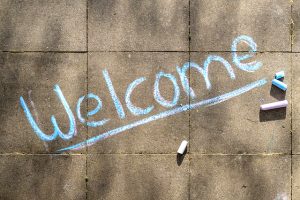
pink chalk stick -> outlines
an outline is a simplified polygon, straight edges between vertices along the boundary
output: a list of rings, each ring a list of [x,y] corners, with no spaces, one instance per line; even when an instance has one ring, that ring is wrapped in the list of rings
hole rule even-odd
[[[260,108],[262,110],[269,110],[279,108],[287,107],[288,103],[288,101],[286,100],[282,100],[284,101],[280,101],[267,104],[261,105]]]

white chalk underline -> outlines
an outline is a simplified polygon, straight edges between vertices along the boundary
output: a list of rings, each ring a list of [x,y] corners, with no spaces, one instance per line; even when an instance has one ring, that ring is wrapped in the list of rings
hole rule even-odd
[[[264,78],[257,81],[251,83],[240,88],[224,94],[208,99],[197,102],[196,103],[188,104],[165,111],[148,117],[129,124],[114,129],[88,139],[85,141],[57,150],[57,152],[63,152],[69,150],[78,150],[91,145],[95,144],[97,142],[118,134],[122,132],[136,127],[153,121],[174,115],[185,111],[195,109],[201,107],[206,107],[214,105],[230,99],[237,96],[247,92],[251,90],[262,86],[267,83],[267,80]]]

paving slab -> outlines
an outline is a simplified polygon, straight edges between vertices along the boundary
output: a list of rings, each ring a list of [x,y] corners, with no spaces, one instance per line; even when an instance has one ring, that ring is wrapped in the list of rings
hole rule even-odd
[[[292,1],[292,19],[294,24],[293,25],[293,33],[292,38],[293,40],[292,51],[297,52],[299,52],[300,50],[300,1],[298,0],[294,0],[296,1]]]
[[[230,51],[229,48],[233,39],[239,35],[248,35],[254,38],[259,45],[258,51],[291,51],[290,32],[289,25],[291,21],[291,5],[290,1],[282,0],[268,0],[264,1],[256,0],[251,1],[245,0],[236,1],[220,0],[191,0],[191,20],[190,18],[191,26],[191,50],[196,51]],[[244,50],[241,48],[237,50]]]
[[[87,158],[83,155],[72,156],[60,155],[9,155],[11,156],[1,155],[0,158],[0,193],[1,199],[12,199],[16,200],[33,199],[47,199],[51,200],[64,199],[85,199],[85,174],[86,170],[85,163]]]
[[[300,85],[299,87],[300,81],[300,77],[299,79],[300,73],[299,63],[300,61],[300,54],[292,54],[292,66],[293,72],[292,81],[293,79],[292,88],[292,96],[293,100],[292,105],[293,110],[292,117],[292,130],[293,142],[292,140],[293,146],[293,153],[295,154],[299,154],[300,152],[300,124],[299,126],[300,118],[300,105],[298,101],[297,100],[299,99]]]
[[[290,179],[290,171],[291,161],[290,156],[250,156],[246,155],[232,156],[211,156],[191,155],[191,168],[190,199],[193,200],[199,199],[214,200],[233,199],[240,200],[283,200],[290,199],[290,192],[291,188]]]
[[[144,199],[166,199],[175,200],[188,199],[188,183],[189,179],[188,170],[188,159],[186,155],[181,164],[177,163],[176,154],[172,155],[122,155],[118,154],[110,155],[99,154],[97,155],[89,155],[88,160],[88,180],[87,184],[88,194],[88,199],[122,200],[125,199],[137,200]]]
[[[293,199],[299,199],[300,197],[300,167],[300,156],[298,155],[293,155],[292,160],[292,167],[293,172],[292,177],[292,185],[293,195]]]
[[[291,147],[291,105],[285,108],[268,111],[260,111],[260,105],[286,99],[290,102],[291,98],[291,58],[289,54],[275,53],[262,53],[256,54],[254,58],[248,61],[258,61],[262,63],[262,67],[254,72],[248,72],[242,70],[232,63],[232,58],[231,53],[191,53],[191,60],[202,66],[208,55],[215,55],[220,56],[229,62],[235,75],[235,79],[231,79],[223,64],[215,61],[210,64],[208,70],[208,76],[211,83],[211,90],[207,89],[203,76],[193,68],[191,70],[191,75],[190,79],[191,85],[196,95],[195,99],[191,100],[191,104],[203,100],[212,98],[235,91],[230,97],[236,96],[228,100],[212,106],[199,108],[190,112],[190,122],[191,126],[190,139],[190,152],[194,152],[206,154],[218,153],[225,154],[283,153],[290,153]],[[271,84],[274,74],[280,70],[284,70],[286,74],[284,81],[289,87],[285,93]],[[265,78],[268,80],[266,84],[242,94],[235,96],[238,89]],[[245,53],[239,53],[240,56]]]
[[[133,50],[138,51],[177,51],[188,50],[188,25],[189,21],[188,0],[159,1],[161,0],[150,1],[142,0],[143,1],[127,0],[89,0],[88,2],[89,10],[88,29],[89,41],[89,50],[96,51],[129,51]]]
[[[154,98],[154,86],[156,74],[163,72],[175,78],[179,89],[181,85],[178,74],[175,67],[188,61],[188,53],[166,53],[118,52],[120,53],[112,52],[110,53],[89,53],[89,67],[88,71],[89,77],[89,93],[93,93],[99,96],[103,103],[102,109],[93,116],[89,117],[89,121],[109,120],[106,124],[96,127],[89,127],[88,131],[90,138],[144,119],[149,119],[153,116],[176,107],[165,107],[159,104]],[[89,148],[88,152],[95,153],[175,153],[180,145],[181,141],[189,137],[189,112],[183,112],[165,118],[161,118],[153,121],[126,129],[118,134],[100,141]],[[132,113],[126,105],[125,95],[128,87],[132,82],[142,77],[146,79],[134,89],[130,98],[133,105],[144,109],[153,105],[152,111],[146,115],[142,114],[137,116]],[[124,110],[124,118],[121,118],[118,114],[102,72],[106,70],[109,75],[116,94]],[[170,79],[162,78],[159,83],[159,90],[162,97],[168,101],[172,101],[174,94],[174,87]],[[179,100],[177,106],[188,104],[188,96],[180,90]],[[93,110],[97,105],[95,100],[91,99],[89,102],[89,111]]]
[[[77,142],[86,139],[87,135],[86,127],[79,123],[75,111],[78,98],[86,93],[87,86],[86,79],[86,64],[87,54],[41,53],[0,53],[0,75],[1,79],[0,114],[1,118],[0,137],[0,149],[1,153],[55,153],[58,149]],[[69,130],[70,123],[66,112],[60,100],[53,90],[56,84],[59,86],[75,118],[77,126],[77,135],[70,140],[65,141],[58,137],[54,140],[48,142],[44,142],[37,136],[25,115],[24,110],[20,103],[20,97],[22,96],[34,119],[40,128],[45,134],[49,135],[54,132],[52,123],[50,119],[52,114],[55,116],[59,127],[63,133],[67,133]]]
[[[86,51],[86,0],[54,0],[42,1],[36,0],[30,1],[8,0],[0,0],[0,50],[13,51]]]

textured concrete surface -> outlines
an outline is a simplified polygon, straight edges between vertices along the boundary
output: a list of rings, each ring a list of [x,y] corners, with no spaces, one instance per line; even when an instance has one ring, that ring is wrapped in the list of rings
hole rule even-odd
[[[30,1],[12,0],[0,0],[0,46],[1,50],[14,51],[86,51],[86,0],[54,0],[44,1],[34,0]]]
[[[217,156],[193,155],[191,159],[191,186],[190,191],[191,199],[212,199],[217,200],[228,199],[245,200],[262,199],[267,200],[286,199],[290,199],[290,190],[291,186],[290,179],[290,156],[229,156]]]
[[[223,0],[216,0],[212,1],[208,0],[191,0],[191,22],[191,50],[200,51],[229,51],[232,39],[239,35],[250,35],[259,44],[258,51],[290,51],[290,38],[291,2],[284,0],[264,0],[266,1],[254,0],[250,1],[244,0],[233,1]]]
[[[145,1],[125,0],[56,0],[44,1],[0,0],[0,199],[8,200],[39,199],[126,199],[158,199],[253,200],[300,200],[300,181],[299,155],[300,151],[299,102],[300,83],[299,52],[299,0],[254,0],[250,1],[244,0],[162,0]],[[90,142],[87,147],[60,152],[56,150],[80,143],[85,146],[85,140],[96,137],[104,137],[106,133],[157,115],[173,109],[163,107],[155,100],[153,92],[156,74],[163,71],[176,79],[180,94],[177,105],[179,109],[185,106],[230,92],[261,79],[266,78],[268,82],[263,86],[219,104],[195,109],[137,126],[95,143]],[[66,111],[53,90],[57,83],[60,87],[76,120],[76,135],[68,141],[59,137],[49,142],[43,142],[36,134],[27,120],[19,101],[23,96],[39,127],[47,134],[54,132],[50,116],[55,115],[61,132],[67,132],[70,126]],[[186,71],[188,82],[198,97],[194,100],[185,92],[176,68],[181,67],[190,60],[203,67],[207,56],[220,55],[229,62],[235,74],[235,80],[230,79],[226,70],[219,62],[213,62],[209,65],[208,76],[211,82],[211,90],[206,89],[204,78],[194,69]],[[234,64],[231,50],[232,42],[238,35],[248,35],[256,42],[258,52],[254,57],[241,62],[261,61],[264,65],[253,73],[240,69]],[[129,85],[142,76],[146,80],[136,87],[131,96],[133,104],[142,108],[153,105],[152,113],[142,116],[135,116],[126,105],[126,91]],[[85,126],[78,117],[78,100],[89,94],[97,95],[101,100],[102,106],[97,114],[92,112],[97,106],[95,99],[85,98],[80,107],[80,112],[86,122],[110,119],[106,124],[97,127]],[[107,70],[116,93],[124,109],[125,119],[120,119],[103,73]],[[285,70],[286,76],[283,81],[289,86],[285,93],[270,85],[273,77],[278,70]],[[265,112],[258,110],[261,104],[286,99],[290,102],[287,108]],[[170,101],[175,93],[169,79],[161,78],[159,88],[162,96]],[[190,141],[185,155],[179,157],[176,152],[182,140]],[[238,55],[244,55],[250,48],[244,43],[238,46]]]
[[[89,92],[93,92],[102,98],[103,104],[103,109],[89,120],[98,120],[106,118],[111,120],[103,126],[94,128],[89,128],[89,137],[98,135],[104,132],[133,122],[143,118],[134,116],[126,107],[124,98],[128,85],[133,81],[142,76],[147,80],[137,87],[131,98],[133,103],[137,106],[144,108],[153,105],[152,115],[159,113],[166,110],[154,100],[153,91],[156,73],[161,71],[172,74],[177,78],[178,84],[180,81],[176,71],[176,66],[181,65],[188,61],[188,53],[150,53],[138,52],[128,53],[124,52],[116,53],[93,53],[89,54]],[[122,133],[107,140],[101,141],[99,145],[95,145],[89,148],[89,152],[104,153],[176,153],[178,146],[182,140],[189,138],[189,112],[185,112],[177,115],[144,125]],[[126,115],[126,119],[120,119],[115,108],[102,74],[105,69],[109,72],[110,76],[120,100],[123,105]],[[173,91],[173,86],[171,82],[167,80],[161,80],[161,87],[162,95],[167,99],[172,99]],[[182,93],[180,97],[179,104],[186,104],[188,101],[188,96]],[[89,111],[95,107],[91,101]]]
[[[28,155],[1,155],[0,162],[1,163],[0,168],[0,193],[1,199],[52,199],[50,200],[59,199],[74,199],[78,200],[85,199],[85,174],[86,168],[85,163],[86,161],[84,157],[75,155],[71,156],[55,155],[38,155],[34,156]]]
[[[169,199],[173,200],[182,199],[188,199],[189,166],[187,158],[179,166],[176,160],[176,155],[121,155],[116,154],[114,155],[92,155],[88,157],[89,162],[88,165],[88,190],[91,192],[87,199],[105,199],[109,200],[120,199],[130,199],[134,200],[145,199]]]
[[[89,50],[108,51],[129,51],[133,50],[146,51],[171,51],[188,50],[188,44],[189,31],[188,27],[189,19],[188,17],[189,1],[185,0],[162,1],[158,0],[150,1],[144,0],[140,1],[130,0],[113,0],[109,1],[103,0],[91,0],[89,4]]]
[[[290,106],[286,109],[280,109],[272,111],[260,111],[259,106],[262,104],[286,99],[290,102],[290,90],[283,92],[276,87],[268,84],[262,88],[256,89],[248,93],[224,103],[205,108],[201,108],[191,112],[190,122],[191,124],[191,141],[190,148],[191,152],[208,153],[238,154],[243,153],[289,153],[291,148],[291,138],[290,129],[291,125]],[[226,93],[260,79],[265,78],[271,81],[276,71],[284,70],[286,74],[284,81],[287,85],[291,86],[291,60],[289,54],[271,53],[260,53],[255,56],[255,60],[263,63],[263,67],[255,72],[244,72],[233,65],[233,68],[237,79],[231,80],[225,68],[219,62],[213,62],[209,67],[209,75],[212,85],[211,90],[207,90],[202,77],[195,69],[191,70],[191,86],[194,90],[198,99],[204,99]],[[191,60],[199,64],[203,63],[205,59],[209,54],[199,53],[191,53]],[[219,55],[228,60],[232,59],[231,53],[213,53],[213,55]]]
[[[63,132],[68,132],[69,128],[69,121],[66,113],[61,103],[53,90],[55,84],[59,85],[72,110],[75,111],[76,104],[78,98],[86,93],[86,54],[62,53],[1,53],[0,58],[1,66],[0,70],[1,84],[0,113],[1,119],[0,136],[1,140],[0,144],[2,153],[54,153],[59,148],[84,140],[87,136],[87,129],[77,121],[78,135],[71,141],[56,140],[50,143],[42,142],[34,132],[25,116],[22,108],[19,103],[20,96],[24,97],[41,130],[50,135],[53,133],[53,126],[50,120],[51,115],[55,116],[60,127]]]
[[[293,152],[299,154],[300,152],[300,124],[299,126],[300,118],[300,107],[299,103],[295,102],[297,103],[293,103],[293,111],[292,109],[293,121],[292,127],[293,135]],[[297,66],[300,60],[300,55],[298,54],[293,54],[292,60],[293,72],[293,99],[299,99],[300,85],[300,77],[299,79],[300,72],[300,68]]]
[[[299,52],[300,50],[300,1],[296,0],[298,1],[294,1],[292,7],[292,20],[293,24],[292,29],[293,30],[292,35],[292,42],[293,40],[292,51],[295,52]]]
[[[292,166],[293,174],[292,181],[293,179],[292,191],[293,189],[293,195],[294,199],[299,199],[300,197],[300,166],[299,168],[300,164],[300,159],[299,155],[294,155],[293,158],[293,162]]]

